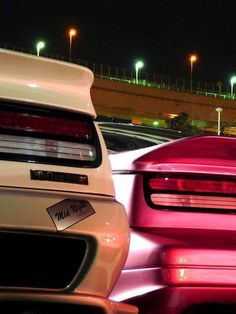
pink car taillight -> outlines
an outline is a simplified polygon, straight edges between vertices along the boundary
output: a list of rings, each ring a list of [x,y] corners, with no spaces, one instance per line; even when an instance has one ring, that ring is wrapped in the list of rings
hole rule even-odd
[[[149,177],[145,179],[145,192],[147,201],[151,207],[162,209],[183,210],[224,211],[236,211],[236,182],[235,178],[223,176],[198,175],[170,174],[166,173]]]

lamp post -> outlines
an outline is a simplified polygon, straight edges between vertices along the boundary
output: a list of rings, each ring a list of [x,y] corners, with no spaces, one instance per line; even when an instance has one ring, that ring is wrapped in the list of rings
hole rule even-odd
[[[72,41],[73,37],[77,34],[77,30],[73,28],[69,29],[69,60],[71,61],[72,45]]]
[[[219,136],[221,132],[220,129],[221,119],[220,121],[221,116],[220,118],[221,113],[223,110],[223,108],[219,107],[217,107],[216,110],[218,114],[218,128],[216,129],[218,129],[217,133]]]
[[[195,55],[191,55],[189,59],[190,61],[190,91],[192,94],[192,82],[193,70],[193,66],[194,62],[198,61],[197,60],[197,56]]]
[[[41,55],[40,54],[40,50],[44,48],[45,46],[45,42],[41,41],[39,41],[38,43],[37,41],[36,48],[37,52],[37,56]]]
[[[137,85],[138,83],[138,79],[139,81],[138,77],[139,73],[139,69],[143,68],[144,66],[144,65],[143,61],[139,60],[135,63],[135,64],[136,79],[135,80]]]
[[[233,87],[236,82],[236,76],[232,76],[230,80],[231,86],[231,97],[233,97],[234,93],[234,88]]]
[[[221,92],[223,83],[220,81],[219,80],[216,84],[218,88],[219,92],[219,97],[221,94]]]

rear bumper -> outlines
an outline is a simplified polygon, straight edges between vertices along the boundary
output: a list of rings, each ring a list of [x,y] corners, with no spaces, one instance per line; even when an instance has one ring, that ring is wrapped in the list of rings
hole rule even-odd
[[[173,247],[165,248],[153,246],[159,242],[151,242],[151,238],[145,237],[146,243],[146,252],[141,237],[139,237],[139,246],[135,246],[137,247],[136,254],[130,255],[127,264],[128,268],[124,269],[117,283],[110,296],[111,300],[126,302],[138,306],[140,314],[194,314],[199,313],[203,314],[208,313],[236,313],[236,251],[231,246],[231,249],[188,247]],[[159,267],[149,267],[148,262],[154,264],[159,259]],[[146,267],[140,267],[140,262],[146,262]],[[144,248],[139,256],[138,251],[139,247]]]
[[[0,218],[0,231],[7,233],[29,233],[45,236],[59,237],[81,239],[87,241],[85,259],[78,267],[75,277],[61,288],[53,292],[68,293],[76,292],[76,293],[104,298],[108,296],[118,277],[127,257],[129,242],[129,228],[126,214],[123,206],[117,202],[111,197],[98,195],[39,190],[33,189],[0,188],[1,199]],[[61,214],[58,223],[60,228],[62,220],[68,222],[67,227],[63,229],[58,228],[50,215],[48,208],[63,204],[64,200],[81,201],[85,201],[89,203],[94,210],[93,214],[84,216],[82,220],[79,210],[77,217],[71,214],[67,217],[67,207],[64,208],[66,214]],[[69,268],[71,256],[65,254],[63,248],[51,246],[52,253],[56,250],[61,259],[65,260],[64,267]],[[17,264],[19,255],[22,251],[17,248],[17,250],[11,259]],[[44,268],[35,267],[31,264],[31,271],[44,272]],[[4,270],[5,277],[7,278],[12,274],[12,269],[9,265],[9,269]],[[47,291],[50,287],[41,285],[39,290]],[[24,286],[25,288],[36,289],[40,286]],[[42,250],[41,255],[48,256],[42,245]],[[49,267],[53,266],[52,260],[47,262]],[[19,289],[23,287],[20,283],[16,285]],[[79,250],[82,248],[78,245],[75,250]],[[59,212],[65,212],[59,206]],[[68,217],[73,219],[73,221],[67,220]],[[14,269],[20,269],[16,265]],[[8,288],[7,282],[4,287]],[[4,264],[8,266],[7,260]],[[9,283],[9,287],[13,286]]]
[[[215,268],[216,274],[214,277],[214,270],[209,268],[208,284],[202,274],[206,275],[208,270],[202,269],[198,269],[199,272],[198,283],[191,278],[191,283],[187,284],[183,282],[186,278],[182,277],[186,270],[179,268],[169,268],[165,269],[161,268],[144,268],[142,269],[135,269],[123,270],[121,275],[117,283],[110,296],[111,300],[125,302],[137,306],[140,314],[192,314],[199,313],[203,314],[208,313],[236,313],[236,285],[235,280],[236,276],[232,275],[232,272],[225,269],[220,271],[225,275],[219,278],[219,274]],[[229,279],[230,275],[231,279],[228,283],[221,281],[224,277]],[[198,309],[198,312],[188,312],[189,309]],[[211,275],[215,282],[214,286],[210,279]],[[182,284],[176,278],[184,279]],[[219,308],[223,308],[221,312],[218,312]],[[180,277],[176,276],[180,273]],[[189,267],[188,271],[192,269]]]
[[[119,303],[108,300],[108,299],[75,294],[47,294],[43,293],[21,292],[0,292],[0,313],[2,309],[3,309],[10,313],[14,311],[14,313],[23,313],[27,312],[38,313],[42,314],[49,313],[73,314],[77,313],[96,314],[138,314],[138,309],[134,306],[123,303]]]
[[[142,295],[137,296],[127,300],[124,302],[137,306],[140,314],[164,314],[203,313],[201,314],[210,313],[236,313],[236,287],[167,287],[163,287],[158,290]]]

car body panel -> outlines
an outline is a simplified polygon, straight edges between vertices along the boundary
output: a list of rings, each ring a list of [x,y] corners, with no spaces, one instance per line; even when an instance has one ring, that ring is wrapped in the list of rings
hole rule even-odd
[[[90,266],[89,273],[82,283],[76,285],[76,278],[61,290],[72,291],[85,294],[97,295],[103,297],[107,296],[114,284],[117,278],[127,256],[129,237],[127,230],[127,218],[125,212],[120,210],[120,205],[114,199],[102,196],[74,193],[51,191],[8,188],[0,189],[1,197],[1,216],[0,220],[1,228],[7,231],[12,230],[16,231],[41,232],[49,234],[55,234],[75,236],[89,236],[93,238],[96,243],[96,251],[95,262]],[[56,215],[57,227],[48,210],[52,206],[68,199],[74,201],[85,201],[89,202],[95,212],[89,216],[80,217],[84,214],[81,211],[74,215],[73,222],[69,221],[67,227],[61,230],[57,228],[63,223],[65,224],[70,217]],[[66,212],[69,206],[65,205],[64,210]],[[63,209],[59,208],[58,210],[59,214]],[[91,253],[89,250],[93,250],[93,246],[87,251]],[[97,228],[91,228],[94,224]],[[72,217],[72,211],[69,216]]]
[[[124,313],[137,313],[136,307],[108,301],[108,296],[118,277],[127,257],[129,244],[129,229],[127,215],[123,206],[115,198],[110,165],[106,148],[101,132],[94,122],[96,115],[90,96],[90,90],[93,80],[93,75],[91,71],[81,66],[26,54],[0,50],[1,67],[0,80],[0,116],[2,123],[0,127],[1,138],[0,153],[0,239],[3,251],[0,265],[3,270],[0,277],[0,298],[3,303],[12,298],[17,302],[22,301],[21,295],[27,300],[26,296],[42,300],[49,300],[53,294],[52,300],[67,303],[76,299],[78,308],[87,302],[87,306],[95,310],[96,304],[107,314],[117,312]],[[83,145],[95,146],[97,162],[90,162],[90,153],[83,152]],[[41,146],[36,143],[36,148],[30,148],[35,140],[42,139],[46,143]],[[65,145],[63,153],[59,153],[59,143]],[[74,152],[73,147],[78,144],[79,154]],[[93,125],[91,138],[87,128]],[[73,177],[82,179],[74,183]],[[60,157],[65,152],[67,157]],[[65,146],[68,142],[72,146]],[[51,145],[55,151],[51,152]]]
[[[235,138],[213,136],[199,136],[171,141],[167,143],[139,150],[110,155],[113,172],[113,178],[117,200],[123,203],[128,214],[131,233],[131,238],[129,254],[121,275],[110,296],[112,300],[127,302],[139,306],[139,312],[143,314],[158,313],[164,314],[198,313],[203,313],[220,309],[225,313],[235,310],[236,282],[236,248],[235,244],[236,232],[234,199],[236,194],[234,183],[236,179],[235,154],[236,142]],[[155,178],[164,178],[168,181],[172,178],[184,178],[186,181],[177,181],[180,185],[168,190],[168,186],[158,194],[159,185],[153,187],[157,198],[161,199],[165,192],[170,199],[174,195],[201,195],[202,206],[192,207],[191,200],[187,206],[184,199],[173,208],[169,205],[163,206],[155,206],[149,198],[148,185],[148,177]],[[200,178],[200,188],[193,184],[193,190],[188,190],[191,185],[183,185],[196,178]],[[212,206],[207,209],[207,200],[211,197]],[[228,211],[227,202],[232,202],[232,208]]]
[[[93,82],[93,73],[87,68],[70,63],[55,60],[47,58],[24,54],[3,49],[0,49],[0,59],[1,73],[0,78],[1,90],[0,88],[1,99],[5,99],[24,102],[26,104],[35,103],[44,106],[52,106],[58,108],[66,108],[69,110],[80,112],[95,117],[96,115],[91,99],[90,92],[90,88]]]
[[[199,172],[202,165],[204,173],[205,172],[219,171],[223,168],[225,173],[230,166],[229,172],[234,171],[235,167],[235,138],[227,137],[221,137],[204,135],[202,136],[198,136],[179,139],[158,145],[158,147],[150,147],[128,152],[121,153],[124,155],[118,155],[110,156],[113,171],[117,170],[138,171],[161,171],[163,166],[171,168],[172,165],[174,172],[176,166],[188,167],[185,171],[191,172],[191,167]],[[124,163],[120,164],[119,162],[122,157],[119,156],[123,156]],[[118,162],[116,164],[116,158]]]
[[[5,187],[11,187],[34,188],[37,184],[37,188],[45,190],[53,190],[73,192],[79,192],[97,194],[102,194],[110,196],[114,196],[114,190],[112,182],[111,169],[110,163],[108,161],[108,156],[104,141],[99,129],[97,129],[98,134],[101,146],[102,147],[103,161],[96,169],[92,168],[72,167],[59,166],[55,165],[53,167],[54,172],[70,174],[76,174],[82,176],[84,175],[88,177],[89,184],[76,184],[57,181],[42,180],[32,180],[30,176],[30,171],[33,170],[49,172],[52,172],[52,165],[48,164],[43,164],[32,162],[33,163],[17,162],[11,161],[11,169],[14,176],[14,180],[11,175],[9,177],[8,161],[0,160],[1,167],[2,169],[0,173],[0,186]]]
[[[24,292],[14,292],[14,291],[7,294],[3,292],[0,292],[0,305],[3,305],[4,309],[8,309],[10,313],[21,313],[26,310],[31,312],[44,314],[45,313],[60,313],[65,314],[69,313],[73,314],[78,313],[85,313],[90,314],[94,313],[101,314],[107,314],[111,313],[116,314],[133,314],[137,313],[136,308],[124,303],[119,303],[103,298],[96,298],[92,296],[69,294],[53,294],[55,293],[48,294],[44,293]]]

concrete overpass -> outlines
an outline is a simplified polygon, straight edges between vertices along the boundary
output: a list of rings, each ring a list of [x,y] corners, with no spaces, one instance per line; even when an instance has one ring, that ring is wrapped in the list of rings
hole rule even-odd
[[[180,92],[154,87],[149,87],[106,79],[96,78],[95,79],[91,92],[93,102],[98,115],[125,119],[129,119],[136,123],[152,124],[155,120],[159,126],[167,126],[166,120],[174,117],[181,112],[186,112],[193,124],[201,128],[208,129],[217,129],[218,114],[216,111],[217,106],[223,108],[221,115],[221,122],[226,124],[227,133],[236,134],[236,100],[222,98],[218,95],[210,96],[206,96],[195,93]]]

